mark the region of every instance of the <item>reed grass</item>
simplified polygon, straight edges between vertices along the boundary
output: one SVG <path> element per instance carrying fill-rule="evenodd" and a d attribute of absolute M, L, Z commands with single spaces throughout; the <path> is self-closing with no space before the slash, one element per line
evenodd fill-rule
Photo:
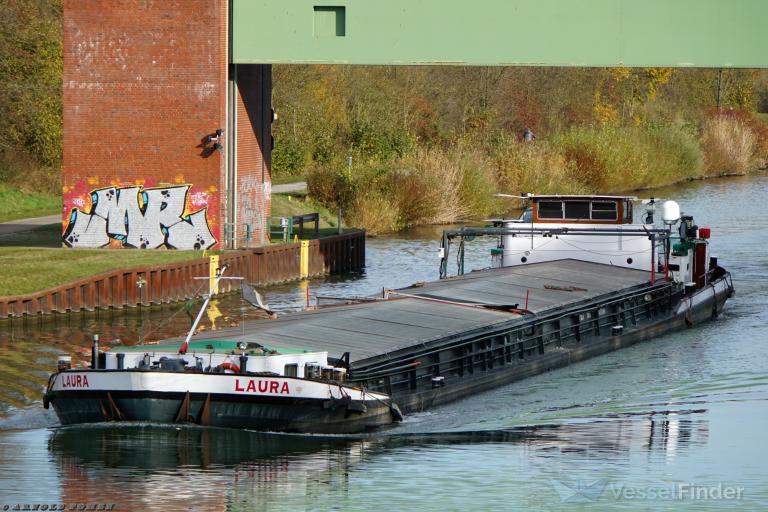
<path fill-rule="evenodd" d="M 760 148 L 755 128 L 737 119 L 710 120 L 699 135 L 694 126 L 679 124 L 650 124 L 639 126 L 602 125 L 571 128 L 547 138 L 541 138 L 534 142 L 523 142 L 498 132 L 479 142 L 458 141 L 455 145 L 418 148 L 409 154 L 388 161 L 358 162 L 351 167 L 341 162 L 316 167 L 308 174 L 309 194 L 322 205 L 345 208 L 350 224 L 367 229 L 372 234 L 397 230 L 414 225 L 450 223 L 504 214 L 517 204 L 508 201 L 502 202 L 494 198 L 496 192 L 518 194 L 530 192 L 540 194 L 618 193 L 664 186 L 706 176 L 757 170 L 755 154 Z"/>
<path fill-rule="evenodd" d="M 758 166 L 756 161 L 758 148 L 756 135 L 747 125 L 737 118 L 722 116 L 717 116 L 706 121 L 703 126 L 702 131 L 701 142 L 704 153 L 704 174 L 708 176 L 714 176 L 726 174 L 744 174 Z"/>

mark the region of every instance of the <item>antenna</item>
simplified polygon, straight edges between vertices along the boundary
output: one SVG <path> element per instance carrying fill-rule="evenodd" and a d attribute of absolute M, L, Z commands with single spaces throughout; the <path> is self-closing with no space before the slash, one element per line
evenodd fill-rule
<path fill-rule="evenodd" d="M 656 205 L 664 201 L 663 199 L 656 197 L 652 197 L 641 200 L 641 204 L 646 206 L 645 216 L 643 219 L 643 224 L 654 224 L 654 220 Z"/>
<path fill-rule="evenodd" d="M 205 300 L 184 341 L 179 349 L 178 353 L 182 355 L 186 353 L 189 345 L 189 342 L 210 302 L 213 293 L 209 293 L 205 294 Z M 224 277 L 224 273 L 228 267 L 228 265 L 224 263 L 217 271 L 211 290 L 216 290 L 220 281 L 223 279 L 242 280 L 242 277 Z M 196 278 L 197 279 L 211 279 L 207 277 Z"/>

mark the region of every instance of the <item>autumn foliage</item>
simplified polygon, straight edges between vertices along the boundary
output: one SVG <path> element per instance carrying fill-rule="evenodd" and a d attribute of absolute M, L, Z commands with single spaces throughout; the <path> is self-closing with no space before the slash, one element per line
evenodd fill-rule
<path fill-rule="evenodd" d="M 61 93 L 62 59 L 62 0 L 0 0 L 3 14 L 0 19 L 0 112 L 3 126 L 0 141 L 0 181 L 29 190 L 59 193 L 61 153 L 62 117 Z"/>
<path fill-rule="evenodd" d="M 310 192 L 325 204 L 346 209 L 348 219 L 376 233 L 424 223 L 449 223 L 503 212 L 504 205 L 493 198 L 495 192 L 577 193 L 612 192 L 643 189 L 711 175 L 751 172 L 768 162 L 768 126 L 753 113 L 766 88 L 759 72 L 748 70 L 635 69 L 360 67 L 326 66 L 276 66 L 275 71 L 275 108 L 284 114 L 275 128 L 274 172 L 309 177 Z M 534 143 L 521 140 L 525 127 L 537 134 Z"/>

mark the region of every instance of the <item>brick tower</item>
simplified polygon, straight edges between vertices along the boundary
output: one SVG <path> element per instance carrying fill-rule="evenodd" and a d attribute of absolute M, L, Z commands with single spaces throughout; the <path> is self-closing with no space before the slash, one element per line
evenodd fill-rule
<path fill-rule="evenodd" d="M 265 241 L 270 202 L 271 100 L 271 67 L 267 65 L 229 65 L 229 23 L 228 0 L 168 0 L 160 2 L 141 0 L 64 0 L 64 60 L 63 83 L 64 123 L 63 186 L 63 244 L 72 247 L 200 249 L 257 245 Z"/>

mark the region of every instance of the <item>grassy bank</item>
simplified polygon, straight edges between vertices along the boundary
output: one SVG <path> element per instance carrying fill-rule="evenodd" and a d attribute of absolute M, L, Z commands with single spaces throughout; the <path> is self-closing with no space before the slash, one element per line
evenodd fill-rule
<path fill-rule="evenodd" d="M 459 222 L 505 212 L 514 203 L 494 199 L 494 193 L 619 193 L 664 186 L 703 177 L 747 173 L 762 167 L 768 159 L 768 127 L 756 118 L 730 114 L 712 116 L 699 128 L 682 124 L 648 124 L 641 126 L 608 125 L 571 128 L 533 142 L 523 142 L 503 134 L 477 139 L 460 140 L 456 145 L 419 148 L 403 156 L 383 161 L 358 161 L 351 166 L 341 162 L 316 166 L 308 175 L 309 192 L 319 203 L 332 209 L 340 207 L 347 213 L 350 224 L 365 228 L 372 234 L 397 230 L 416 225 Z"/>
<path fill-rule="evenodd" d="M 0 273 L 0 296 L 20 295 L 35 292 L 107 271 L 138 266 L 159 265 L 202 257 L 202 251 L 137 250 L 73 249 L 61 248 L 61 224 L 55 223 L 27 231 L 4 235 L 0 235 L 0 266 L 5 272 Z M 337 215 L 318 205 L 302 194 L 297 195 L 275 194 L 272 199 L 273 215 L 285 217 L 312 212 L 320 212 L 320 236 L 336 234 Z M 314 232 L 307 228 L 306 237 L 310 239 Z"/>
<path fill-rule="evenodd" d="M 319 227 L 319 236 L 322 237 L 338 234 L 338 222 L 337 213 L 328 209 L 309 197 L 306 193 L 293 193 L 291 194 L 272 194 L 271 213 L 273 219 L 279 217 L 290 217 L 303 214 L 312 213 L 318 213 L 320 218 Z M 305 227 L 304 239 L 310 239 L 314 238 L 314 224 L 307 224 Z M 344 227 L 344 222 L 342 219 L 342 227 Z"/>
<path fill-rule="evenodd" d="M 337 221 L 337 215 L 315 201 L 308 197 L 306 193 L 293 193 L 291 194 L 273 194 L 271 205 L 271 217 L 289 217 L 297 215 L 317 212 L 320 216 L 320 227 L 336 227 Z"/>
<path fill-rule="evenodd" d="M 43 216 L 56 214 L 61 212 L 61 197 L 43 193 L 23 191 L 15 187 L 0 182 L 0 222 L 6 222 L 18 219 Z"/>
<path fill-rule="evenodd" d="M 128 250 L 92 250 L 60 248 L 61 224 L 53 224 L 30 231 L 0 237 L 0 268 L 5 269 L 0 275 L 0 296 L 11 296 L 35 292 L 107 271 L 135 266 L 157 265 L 202 257 L 202 251 L 150 251 Z"/>

